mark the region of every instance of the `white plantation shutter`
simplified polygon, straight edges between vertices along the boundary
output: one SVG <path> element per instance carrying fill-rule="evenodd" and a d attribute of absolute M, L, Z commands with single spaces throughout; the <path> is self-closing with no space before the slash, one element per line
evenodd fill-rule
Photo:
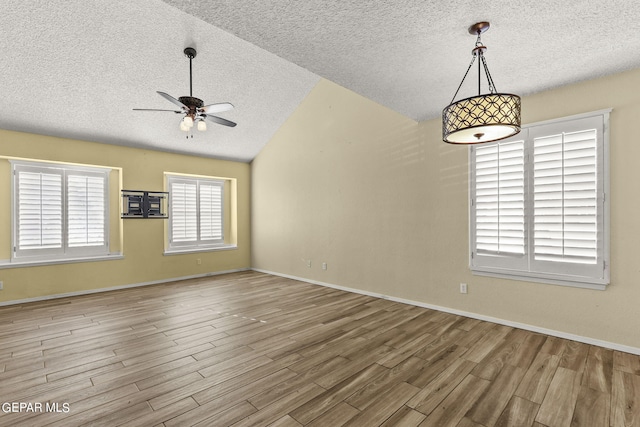
<path fill-rule="evenodd" d="M 43 172 L 33 168 L 24 168 L 16 172 L 18 200 L 17 207 L 17 243 L 16 251 L 24 251 L 46 249 L 62 249 L 63 241 L 63 228 L 62 183 L 63 177 L 61 171 L 51 171 Z"/>
<path fill-rule="evenodd" d="M 223 188 L 220 183 L 201 183 L 199 188 L 200 192 L 199 206 L 200 218 L 200 236 L 202 240 L 211 240 L 222 241 L 223 236 L 222 209 L 222 192 Z"/>
<path fill-rule="evenodd" d="M 579 132 L 556 135 L 534 139 L 534 256 L 536 260 L 541 260 L 561 262 L 565 261 L 590 264 L 595 264 L 597 260 L 598 228 L 597 201 L 597 170 L 596 129 Z"/>
<path fill-rule="evenodd" d="M 474 272 L 518 279 L 533 280 L 603 289 L 608 282 L 608 205 L 605 192 L 608 173 L 606 164 L 608 111 L 526 126 L 517 136 L 492 144 L 484 144 L 471 148 L 470 174 L 471 218 L 470 224 L 471 268 Z"/>
<path fill-rule="evenodd" d="M 475 158 L 476 171 L 475 188 L 476 236 L 476 248 L 479 253 L 504 254 L 502 255 L 516 254 L 523 255 L 525 251 L 524 206 L 524 141 L 516 141 L 511 143 L 497 144 L 477 148 Z"/>
<path fill-rule="evenodd" d="M 224 199 L 224 182 L 219 180 L 202 178 L 190 178 L 168 175 L 168 186 L 170 190 L 170 246 L 181 249 L 198 248 L 218 245 L 224 243 L 223 223 Z"/>
<path fill-rule="evenodd" d="M 195 242 L 198 238 L 197 211 L 197 200 L 196 183 L 180 182 L 173 182 L 170 186 L 170 193 L 171 213 L 170 217 L 171 223 L 171 239 L 173 243 L 186 242 Z"/>
<path fill-rule="evenodd" d="M 31 162 L 11 162 L 14 166 L 14 201 L 15 209 L 13 258 L 29 257 L 35 260 L 62 259 L 108 254 L 107 229 L 108 202 L 107 197 L 108 173 L 103 169 L 79 167 Z"/>
<path fill-rule="evenodd" d="M 68 247 L 101 246 L 105 244 L 105 197 L 105 180 L 103 176 L 67 175 L 67 201 L 68 223 Z"/>

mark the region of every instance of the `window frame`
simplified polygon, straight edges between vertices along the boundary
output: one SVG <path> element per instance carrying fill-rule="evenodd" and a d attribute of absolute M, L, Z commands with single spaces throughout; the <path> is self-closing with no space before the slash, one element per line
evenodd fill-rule
<path fill-rule="evenodd" d="M 165 254 L 207 251 L 236 248 L 236 245 L 230 245 L 226 243 L 225 226 L 227 220 L 226 213 L 226 200 L 225 179 L 213 177 L 182 175 L 169 173 L 165 173 L 167 188 L 169 195 L 168 209 L 169 215 L 167 226 L 168 239 Z M 173 211 L 174 203 L 174 199 L 173 184 L 186 184 L 195 185 L 196 204 L 195 205 L 196 229 L 196 240 L 180 241 L 174 241 L 173 237 L 174 219 Z M 220 188 L 220 238 L 214 239 L 210 239 L 202 238 L 201 195 L 201 185 L 206 185 Z"/>
<path fill-rule="evenodd" d="M 53 263 L 104 258 L 110 256 L 110 220 L 109 179 L 110 169 L 96 166 L 22 160 L 10 160 L 11 170 L 11 257 L 9 261 L 12 265 L 40 263 Z M 61 176 L 61 239 L 60 248 L 46 248 L 20 249 L 19 244 L 19 227 L 20 215 L 19 210 L 20 202 L 19 197 L 20 171 L 36 173 L 45 173 Z M 69 206 L 69 183 L 68 176 L 82 176 L 97 177 L 103 180 L 103 242 L 97 245 L 72 246 L 69 242 L 69 223 L 70 217 Z"/>
<path fill-rule="evenodd" d="M 524 223 L 525 234 L 524 255 L 519 264 L 508 256 L 479 254 L 476 249 L 476 238 L 475 203 L 476 197 L 475 166 L 475 151 L 478 147 L 469 146 L 469 267 L 473 274 L 487 276 L 593 289 L 604 290 L 610 281 L 610 245 L 609 148 L 610 108 L 531 124 L 524 126 L 520 134 L 492 144 L 506 144 L 520 140 L 524 140 L 524 198 L 525 202 Z M 586 264 L 581 268 L 577 263 L 569 263 L 535 260 L 533 249 L 534 243 L 534 216 L 533 139 L 545 135 L 552 135 L 559 130 L 568 133 L 575 130 L 586 130 L 582 125 L 591 121 L 598 123 L 596 131 L 597 193 L 597 255 L 595 264 Z"/>

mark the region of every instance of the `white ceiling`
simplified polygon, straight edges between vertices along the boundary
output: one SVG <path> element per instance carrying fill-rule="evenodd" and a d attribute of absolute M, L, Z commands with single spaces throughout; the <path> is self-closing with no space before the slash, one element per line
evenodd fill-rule
<path fill-rule="evenodd" d="M 499 91 L 523 95 L 640 66 L 640 37 L 639 28 L 640 3 L 625 0 L 591 1 L 541 0 L 483 1 L 455 0 L 334 1 L 248 0 L 207 1 L 183 0 L 116 0 L 16 1 L 0 0 L 0 85 L 0 128 L 247 162 L 252 160 L 322 76 L 418 121 L 437 117 L 450 101 L 470 61 L 475 38 L 466 31 L 472 23 L 486 19 L 493 25 L 483 37 L 488 65 Z M 162 90 L 177 98 L 189 94 L 189 63 L 182 50 L 191 45 L 199 52 L 193 63 L 193 95 L 207 103 L 232 102 L 236 108 L 218 115 L 239 124 L 234 129 L 210 123 L 207 131 L 187 140 L 178 128 L 179 116 L 169 112 L 133 112 L 133 108 L 173 109 L 173 105 L 155 93 Z M 475 92 L 475 72 L 458 96 L 469 96 Z"/>

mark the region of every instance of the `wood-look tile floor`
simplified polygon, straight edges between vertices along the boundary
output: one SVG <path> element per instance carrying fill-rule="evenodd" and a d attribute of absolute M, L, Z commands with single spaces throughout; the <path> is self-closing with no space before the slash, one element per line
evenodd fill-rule
<path fill-rule="evenodd" d="M 208 278 L 0 308 L 0 426 L 193 426 L 486 426 L 640 426 L 640 357 L 629 354 L 435 311 L 308 284 L 256 272 L 244 272 Z M 14 407 L 10 404 L 31 404 L 31 408 Z"/>

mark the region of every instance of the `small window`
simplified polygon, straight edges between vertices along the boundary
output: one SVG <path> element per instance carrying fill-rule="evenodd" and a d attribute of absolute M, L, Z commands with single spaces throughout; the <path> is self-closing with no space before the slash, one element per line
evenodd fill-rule
<path fill-rule="evenodd" d="M 90 257 L 108 255 L 109 248 L 108 235 L 108 170 L 98 168 L 30 162 L 12 162 L 14 173 L 13 260 L 53 260 Z"/>
<path fill-rule="evenodd" d="M 470 174 L 471 218 L 470 224 L 471 268 L 475 273 L 522 279 L 603 289 L 609 280 L 608 263 L 608 201 L 606 195 L 608 184 L 608 133 L 609 111 L 605 111 L 525 126 L 519 135 L 496 143 L 479 145 L 471 148 Z"/>
<path fill-rule="evenodd" d="M 169 248 L 179 250 L 215 248 L 225 243 L 224 229 L 224 180 L 201 178 L 194 178 L 168 175 L 169 201 Z"/>

